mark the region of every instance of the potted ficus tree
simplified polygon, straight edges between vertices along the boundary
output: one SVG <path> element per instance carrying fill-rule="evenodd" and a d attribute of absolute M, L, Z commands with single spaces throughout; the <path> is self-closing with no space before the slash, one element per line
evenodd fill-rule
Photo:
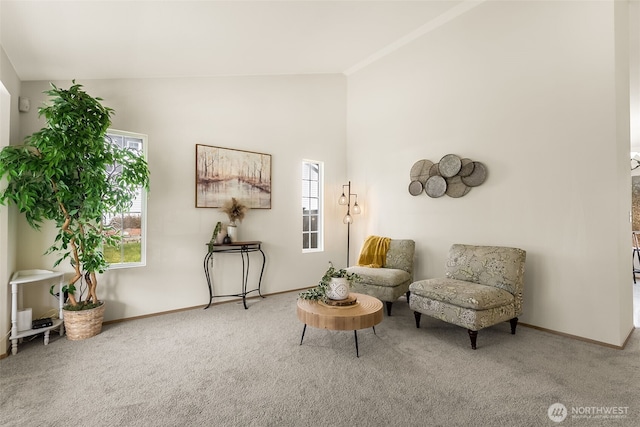
<path fill-rule="evenodd" d="M 105 214 L 128 211 L 140 188 L 149 188 L 149 167 L 141 154 L 111 143 L 105 135 L 111 123 L 112 109 L 101 105 L 102 98 L 92 98 L 74 80 L 70 89 L 61 89 L 51 83 L 51 89 L 45 92 L 51 101 L 37 111 L 46 121 L 46 126 L 25 139 L 23 145 L 7 146 L 0 151 L 0 178 L 6 177 L 6 186 L 0 193 L 0 203 L 16 205 L 31 227 L 38 230 L 44 222 L 53 221 L 57 228 L 57 235 L 46 253 L 58 255 L 54 268 L 64 260 L 69 260 L 74 272 L 60 294 L 60 298 L 66 295 L 64 320 L 69 339 L 81 339 L 100 333 L 105 304 L 97 296 L 98 274 L 103 273 L 109 265 L 103 254 L 103 245 L 117 246 L 120 238 L 103 220 Z M 77 285 L 84 281 L 86 285 L 86 297 Z M 86 320 L 92 324 L 89 328 L 81 323 Z"/>

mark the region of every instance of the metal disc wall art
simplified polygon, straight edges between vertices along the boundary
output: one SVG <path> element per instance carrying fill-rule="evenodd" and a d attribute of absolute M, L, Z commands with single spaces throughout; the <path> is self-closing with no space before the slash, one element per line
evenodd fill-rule
<path fill-rule="evenodd" d="M 411 181 L 418 181 L 424 185 L 424 184 L 429 177 L 429 172 L 434 163 L 429 160 L 424 159 L 416 162 L 412 167 L 410 173 L 410 177 Z"/>
<path fill-rule="evenodd" d="M 425 193 L 433 198 L 437 198 L 443 196 L 445 193 L 447 188 L 447 184 L 444 178 L 440 176 L 435 175 L 430 177 L 427 181 L 425 187 Z"/>
<path fill-rule="evenodd" d="M 487 170 L 484 164 L 467 158 L 461 158 L 454 154 L 447 154 L 440 159 L 438 163 L 434 163 L 426 159 L 418 160 L 412 167 L 410 171 L 410 176 L 409 193 L 414 196 L 418 196 L 424 191 L 429 197 L 436 198 L 440 197 L 446 194 L 450 197 L 458 198 L 468 194 L 471 189 L 480 185 L 486 180 L 487 174 Z"/>
<path fill-rule="evenodd" d="M 446 186 L 446 193 L 449 197 L 458 198 L 463 196 L 467 194 L 472 188 L 463 183 L 462 177 L 458 176 L 452 177 L 446 179 L 447 188 Z"/>
<path fill-rule="evenodd" d="M 459 177 L 464 177 L 468 176 L 473 172 L 474 168 L 474 163 L 471 159 L 465 158 L 460 160 L 462 165 L 461 169 L 458 173 Z"/>
<path fill-rule="evenodd" d="M 486 170 L 483 164 L 479 162 L 473 162 L 474 167 L 472 172 L 467 176 L 462 177 L 462 182 L 466 185 L 470 187 L 475 187 L 481 185 L 485 181 L 486 177 Z"/>
<path fill-rule="evenodd" d="M 458 174 L 460 170 L 462 165 L 461 160 L 458 156 L 451 154 L 446 155 L 440 160 L 438 168 L 441 176 L 445 178 L 449 178 L 453 177 Z"/>
<path fill-rule="evenodd" d="M 423 190 L 423 183 L 418 180 L 414 180 L 410 182 L 409 187 L 409 193 L 414 196 L 420 195 Z"/>

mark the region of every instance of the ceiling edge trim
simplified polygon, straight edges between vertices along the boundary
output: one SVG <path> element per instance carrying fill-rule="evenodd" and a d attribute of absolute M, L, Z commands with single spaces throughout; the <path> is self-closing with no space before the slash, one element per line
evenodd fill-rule
<path fill-rule="evenodd" d="M 364 60 L 357 63 L 343 72 L 347 76 L 351 75 L 358 71 L 412 42 L 423 35 L 436 29 L 488 0 L 465 0 L 415 30 L 376 52 Z"/>

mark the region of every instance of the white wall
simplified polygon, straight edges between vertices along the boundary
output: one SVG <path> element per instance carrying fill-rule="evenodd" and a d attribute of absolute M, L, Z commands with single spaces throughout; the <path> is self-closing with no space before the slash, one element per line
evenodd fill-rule
<path fill-rule="evenodd" d="M 454 243 L 514 246 L 527 250 L 525 304 L 521 321 L 532 325 L 620 346 L 633 328 L 629 230 L 630 183 L 628 162 L 629 140 L 628 37 L 624 2 L 616 15 L 613 2 L 486 2 L 348 78 L 348 172 L 369 212 L 367 223 L 353 226 L 356 242 L 369 234 L 416 239 L 418 259 L 416 279 L 442 276 L 448 248 Z M 408 194 L 409 170 L 415 161 L 426 158 L 436 162 L 448 152 L 483 162 L 490 171 L 486 182 L 462 198 L 414 196 Z"/>
<path fill-rule="evenodd" d="M 301 160 L 306 159 L 325 161 L 327 199 L 336 200 L 345 178 L 346 114 L 346 77 L 338 75 L 299 76 L 80 81 L 90 95 L 104 98 L 104 104 L 115 109 L 112 128 L 148 134 L 148 157 L 151 173 L 151 188 L 148 201 L 148 252 L 147 267 L 107 272 L 100 280 L 98 297 L 107 301 L 105 320 L 119 319 L 205 304 L 209 298 L 202 266 L 207 244 L 217 221 L 228 222 L 226 216 L 217 209 L 195 208 L 195 144 L 204 144 L 272 154 L 272 210 L 250 210 L 240 225 L 240 239 L 245 240 L 263 240 L 267 261 L 263 283 L 263 293 L 273 293 L 314 285 L 322 275 L 329 260 L 340 260 L 344 258 L 346 237 L 340 214 L 332 202 L 327 205 L 326 251 L 322 253 L 301 254 Z M 21 217 L 18 252 L 19 268 L 50 268 L 53 258 L 40 256 L 52 241 L 54 233 L 50 228 L 43 233 L 32 232 Z M 224 255 L 217 261 L 214 279 L 220 295 L 240 292 L 241 261 L 239 256 Z M 21 120 L 21 136 L 29 135 L 43 126 L 35 111 L 47 98 L 41 93 L 48 88 L 48 82 L 22 82 L 22 95 L 30 97 L 33 111 Z M 259 257 L 252 257 L 252 280 L 257 278 Z M 68 87 L 72 82 L 54 82 L 60 87 Z"/>
<path fill-rule="evenodd" d="M 640 119 L 640 89 L 640 55 L 637 54 L 630 57 L 630 116 L 634 118 L 630 124 L 630 139 L 631 151 L 640 151 Z M 629 14 L 630 30 L 629 45 L 630 52 L 640 52 L 640 2 L 634 1 L 629 3 Z M 640 174 L 637 168 L 632 173 L 632 175 Z"/>

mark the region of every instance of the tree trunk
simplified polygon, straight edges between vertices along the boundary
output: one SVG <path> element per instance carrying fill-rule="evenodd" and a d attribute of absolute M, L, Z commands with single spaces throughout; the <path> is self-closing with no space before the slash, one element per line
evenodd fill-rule
<path fill-rule="evenodd" d="M 88 287 L 88 295 L 87 302 L 91 301 L 93 303 L 97 304 L 98 302 L 96 291 L 97 285 L 97 280 L 95 272 L 87 272 L 85 275 L 85 279 L 87 283 Z"/>

